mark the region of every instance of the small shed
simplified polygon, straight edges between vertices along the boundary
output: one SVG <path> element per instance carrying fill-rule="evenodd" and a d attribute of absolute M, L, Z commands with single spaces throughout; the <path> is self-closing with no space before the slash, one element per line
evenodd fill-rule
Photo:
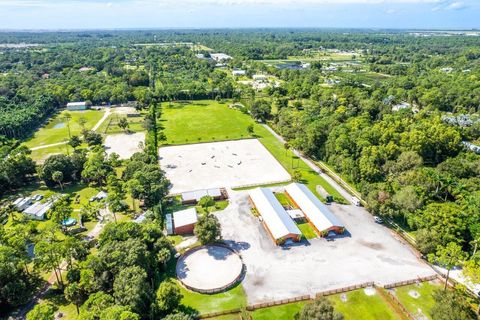
<path fill-rule="evenodd" d="M 228 198 L 228 196 L 225 189 L 219 188 L 212 188 L 210 189 L 205 189 L 186 192 L 185 192 L 181 194 L 182 202 L 184 204 L 196 204 L 202 197 L 206 196 L 210 196 L 215 200 L 222 200 Z"/>
<path fill-rule="evenodd" d="M 66 106 L 67 110 L 72 111 L 78 111 L 87 110 L 88 108 L 88 106 L 86 102 L 71 102 L 66 104 L 68 105 Z"/>
<path fill-rule="evenodd" d="M 173 218 L 174 234 L 193 234 L 194 228 L 198 220 L 196 208 L 189 208 L 189 209 L 178 211 L 173 213 Z"/>

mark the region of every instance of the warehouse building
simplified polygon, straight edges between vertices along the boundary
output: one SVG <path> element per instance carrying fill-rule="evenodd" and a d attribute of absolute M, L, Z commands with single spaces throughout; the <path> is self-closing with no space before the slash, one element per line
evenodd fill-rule
<path fill-rule="evenodd" d="M 344 233 L 345 228 L 342 222 L 329 210 L 327 206 L 322 203 L 304 184 L 293 183 L 286 186 L 285 189 L 287 195 L 293 203 L 301 209 L 309 222 L 314 228 L 317 233 L 322 236 L 326 236 L 330 231 L 334 231 L 336 233 Z"/>
<path fill-rule="evenodd" d="M 300 241 L 302 234 L 292 219 L 276 198 L 270 189 L 264 188 L 257 188 L 249 191 L 250 202 L 261 216 L 265 228 L 277 245 L 283 244 L 289 240 L 297 242 Z"/>
<path fill-rule="evenodd" d="M 87 110 L 88 108 L 88 106 L 86 102 L 71 102 L 67 104 L 66 108 L 70 111 L 78 111 Z"/>

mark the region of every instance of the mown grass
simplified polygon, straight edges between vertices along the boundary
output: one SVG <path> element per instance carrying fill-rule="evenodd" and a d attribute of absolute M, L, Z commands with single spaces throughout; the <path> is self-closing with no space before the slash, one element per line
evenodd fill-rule
<path fill-rule="evenodd" d="M 305 222 L 301 223 L 297 223 L 298 228 L 299 228 L 303 235 L 306 239 L 313 239 L 318 237 L 313 228 L 308 222 Z"/>
<path fill-rule="evenodd" d="M 242 286 L 240 284 L 225 292 L 210 295 L 193 292 L 186 289 L 179 284 L 183 297 L 181 301 L 182 305 L 192 308 L 202 314 L 239 308 L 246 306 L 247 301 L 245 293 Z"/>
<path fill-rule="evenodd" d="M 66 113 L 70 114 L 71 118 L 69 122 L 71 135 L 81 135 L 82 127 L 78 122 L 80 118 L 86 119 L 85 128 L 91 130 L 102 117 L 104 113 L 101 111 L 90 110 L 82 111 L 68 111 L 64 110 L 55 116 L 43 127 L 36 131 L 32 137 L 25 142 L 25 145 L 30 148 L 62 142 L 69 138 L 67 122 L 66 123 L 65 117 Z M 59 128 L 53 128 L 57 125 L 64 124 L 64 126 Z"/>
<path fill-rule="evenodd" d="M 146 131 L 144 124 L 144 119 L 143 115 L 138 117 L 126 117 L 126 115 L 115 114 L 111 114 L 102 124 L 97 131 L 102 134 L 114 134 L 125 133 L 124 129 L 120 128 L 118 125 L 120 118 L 126 118 L 129 124 L 128 130 L 131 132 L 141 132 Z"/>
<path fill-rule="evenodd" d="M 309 302 L 303 301 L 299 302 L 277 306 L 262 309 L 258 309 L 251 313 L 254 320 L 260 320 L 283 319 L 287 320 L 294 319 L 295 314 L 299 312 L 303 307 L 303 306 Z"/>
<path fill-rule="evenodd" d="M 429 319 L 432 319 L 430 313 L 435 303 L 433 295 L 436 290 L 441 289 L 441 285 L 437 283 L 423 282 L 417 285 L 416 284 L 395 288 L 395 294 L 399 300 L 412 315 L 419 318 L 426 317 Z M 410 291 L 415 291 L 419 293 L 419 297 L 415 298 L 410 295 Z"/>
<path fill-rule="evenodd" d="M 365 294 L 364 290 L 351 291 L 353 292 L 346 293 L 346 300 L 345 302 L 341 300 L 341 295 L 336 295 L 329 298 L 334 304 L 336 310 L 344 315 L 345 320 L 356 320 L 360 319 L 365 320 L 389 320 L 400 319 L 378 293 L 370 296 Z"/>
<path fill-rule="evenodd" d="M 202 100 L 191 103 L 182 103 L 164 104 L 163 109 L 162 124 L 165 128 L 165 132 L 167 139 L 166 144 L 183 144 L 205 142 L 220 141 L 245 138 L 251 137 L 246 128 L 255 123 L 248 115 L 244 114 L 237 110 L 228 108 L 227 103 L 221 103 L 214 101 L 206 100 Z"/>

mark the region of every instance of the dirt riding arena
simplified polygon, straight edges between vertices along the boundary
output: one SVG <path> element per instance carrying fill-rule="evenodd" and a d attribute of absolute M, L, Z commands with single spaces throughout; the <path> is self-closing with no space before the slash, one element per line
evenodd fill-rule
<path fill-rule="evenodd" d="M 171 194 L 176 194 L 188 191 L 220 187 L 228 187 L 232 188 L 289 181 L 291 176 L 257 139 L 245 139 L 247 140 L 230 141 L 162 147 L 159 151 L 161 165 L 172 185 Z"/>
<path fill-rule="evenodd" d="M 243 262 L 239 255 L 227 247 L 215 245 L 209 245 L 194 249 L 184 255 L 178 260 L 176 269 L 177 277 L 182 283 L 186 287 L 194 291 L 208 293 L 220 292 L 236 284 L 241 278 L 243 271 Z"/>
<path fill-rule="evenodd" d="M 116 153 L 120 156 L 120 159 L 129 159 L 134 153 L 142 151 L 139 146 L 140 142 L 144 143 L 145 139 L 145 133 L 141 132 L 136 133 L 126 134 L 121 134 L 107 135 L 105 139 L 105 146 L 107 154 Z"/>

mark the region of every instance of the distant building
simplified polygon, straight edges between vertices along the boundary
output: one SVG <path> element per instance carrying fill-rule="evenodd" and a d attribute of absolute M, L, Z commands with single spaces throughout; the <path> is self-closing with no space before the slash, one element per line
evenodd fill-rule
<path fill-rule="evenodd" d="M 67 104 L 66 108 L 70 111 L 78 111 L 87 110 L 88 108 L 88 106 L 86 102 L 71 102 Z"/>
<path fill-rule="evenodd" d="M 28 217 L 35 220 L 44 220 L 46 214 L 50 209 L 53 205 L 54 201 L 48 201 L 44 203 L 38 202 L 37 202 L 33 204 L 24 210 L 23 213 L 24 214 Z"/>
<path fill-rule="evenodd" d="M 451 67 L 447 67 L 439 69 L 443 72 L 448 73 L 454 72 L 452 71 L 455 70 Z"/>
<path fill-rule="evenodd" d="M 211 59 L 212 59 L 218 62 L 222 62 L 227 61 L 232 59 L 232 57 L 224 53 L 214 53 L 210 54 Z"/>
<path fill-rule="evenodd" d="M 201 59 L 205 59 L 205 55 L 203 54 L 196 54 L 196 56 L 195 54 L 196 58 Z"/>
<path fill-rule="evenodd" d="M 246 71 L 244 70 L 233 70 L 232 73 L 233 76 L 239 76 L 246 75 Z"/>
<path fill-rule="evenodd" d="M 193 234 L 194 228 L 198 220 L 196 208 L 191 208 L 186 210 L 178 211 L 173 213 L 173 218 L 174 234 Z"/>
<path fill-rule="evenodd" d="M 24 198 L 23 197 L 16 199 L 13 203 L 13 204 L 16 208 L 18 211 L 22 211 L 29 207 L 32 203 L 32 199 L 30 197 Z"/>
<path fill-rule="evenodd" d="M 77 71 L 81 72 L 85 72 L 93 70 L 95 68 L 89 67 L 82 67 Z"/>
<path fill-rule="evenodd" d="M 252 76 L 252 79 L 256 81 L 263 81 L 267 80 L 267 76 L 262 74 L 256 74 Z"/>
<path fill-rule="evenodd" d="M 419 111 L 417 106 L 415 105 L 413 105 L 407 102 L 403 102 L 392 106 L 392 111 L 395 112 L 406 109 L 410 109 L 415 113 L 417 113 Z"/>
<path fill-rule="evenodd" d="M 474 144 L 466 141 L 462 142 L 465 147 L 469 150 L 474 152 L 478 154 L 480 154 L 480 146 Z"/>

